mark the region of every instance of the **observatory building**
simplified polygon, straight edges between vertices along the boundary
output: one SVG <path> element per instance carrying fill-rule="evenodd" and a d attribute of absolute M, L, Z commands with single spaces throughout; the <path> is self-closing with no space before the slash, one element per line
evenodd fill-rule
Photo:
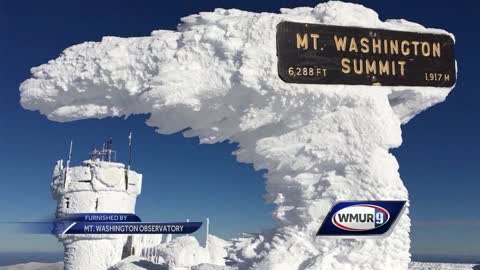
<path fill-rule="evenodd" d="M 141 193 L 142 175 L 129 169 L 129 165 L 114 162 L 115 152 L 111 147 L 111 140 L 109 140 L 100 151 L 95 149 L 91 152 L 91 159 L 82 162 L 81 166 L 69 167 L 70 157 L 64 168 L 63 160 L 59 160 L 54 169 L 51 186 L 51 190 L 54 198 L 57 202 L 56 217 L 61 218 L 68 214 L 79 213 L 135 213 L 136 197 Z M 64 246 L 64 261 L 66 270 L 74 269 L 81 265 L 83 269 L 108 269 L 122 259 L 122 251 L 129 235 L 64 235 L 57 236 Z"/>
<path fill-rule="evenodd" d="M 99 270 L 114 269 L 113 267 L 124 259 L 130 256 L 140 257 L 158 264 L 164 263 L 173 269 L 179 265 L 206 263 L 213 263 L 224 265 L 224 258 L 226 254 L 223 247 L 227 245 L 225 241 L 209 235 L 209 221 L 207 217 L 205 229 L 205 241 L 201 247 L 193 236 L 183 236 L 172 240 L 172 235 L 152 234 L 55 234 L 64 247 L 64 270 Z M 101 150 L 94 148 L 90 154 L 90 159 L 82 162 L 80 166 L 70 167 L 72 144 L 70 144 L 70 153 L 65 165 L 62 159 L 58 161 L 54 169 L 51 185 L 51 190 L 54 198 L 57 202 L 56 218 L 61 219 L 70 214 L 102 213 L 135 214 L 136 198 L 141 193 L 142 181 L 142 175 L 130 169 L 130 157 L 127 165 L 116 162 L 116 153 L 112 148 L 112 142 L 110 138 L 103 146 Z M 131 133 L 129 137 L 131 148 Z"/>

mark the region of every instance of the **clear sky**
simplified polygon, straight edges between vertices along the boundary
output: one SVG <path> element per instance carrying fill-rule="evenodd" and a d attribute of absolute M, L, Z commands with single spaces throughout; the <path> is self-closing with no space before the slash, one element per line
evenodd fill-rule
<path fill-rule="evenodd" d="M 207 216 L 211 218 L 211 232 L 227 238 L 244 231 L 254 232 L 274 226 L 270 214 L 273 207 L 263 201 L 264 185 L 263 172 L 255 172 L 250 164 L 239 164 L 231 154 L 235 148 L 235 144 L 198 145 L 198 139 L 184 138 L 179 134 L 166 136 L 157 134 L 144 124 L 147 115 L 134 116 L 127 119 L 112 118 L 100 120 L 85 120 L 67 123 L 50 122 L 40 113 L 23 110 L 19 104 L 18 85 L 30 76 L 29 69 L 57 57 L 66 47 L 86 41 L 99 41 L 102 36 L 144 36 L 156 29 L 174 29 L 183 16 L 220 7 L 257 11 L 277 12 L 281 7 L 315 6 L 317 1 L 59 1 L 0 1 L 0 221 L 37 221 L 51 219 L 56 205 L 51 197 L 49 187 L 50 178 L 56 159 L 66 158 L 69 139 L 74 139 L 74 164 L 84 160 L 93 143 L 101 144 L 106 137 L 113 136 L 120 161 L 127 160 L 127 135 L 129 130 L 134 130 L 135 144 L 133 168 L 144 174 L 143 192 L 137 201 L 137 213 L 146 221 L 200 220 Z M 414 254 L 480 255 L 480 177 L 479 168 L 480 110 L 477 104 L 480 99 L 480 93 L 477 88 L 479 55 L 478 11 L 470 0 L 445 3 L 433 0 L 378 1 L 358 1 L 378 12 L 381 18 L 404 18 L 427 26 L 446 29 L 456 35 L 456 52 L 459 68 L 459 76 L 457 86 L 445 102 L 419 115 L 403 127 L 403 146 L 392 151 L 399 160 L 401 176 L 410 192 L 412 227 L 412 250 Z M 13 235 L 0 232 L 0 251 L 59 251 L 60 247 L 52 236 Z"/>

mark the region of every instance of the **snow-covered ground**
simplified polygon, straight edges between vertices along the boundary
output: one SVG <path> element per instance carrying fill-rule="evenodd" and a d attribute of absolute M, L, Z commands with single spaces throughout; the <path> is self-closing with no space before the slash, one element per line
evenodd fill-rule
<path fill-rule="evenodd" d="M 435 263 L 429 263 L 411 262 L 408 270 L 480 270 L 480 265 L 466 264 Z M 151 270 L 169 270 L 164 266 L 155 264 L 137 257 L 138 258 L 127 258 L 118 270 L 140 270 L 144 269 Z M 0 267 L 0 270 L 61 270 L 64 265 L 60 262 L 56 263 L 31 263 Z M 222 267 L 204 264 L 191 269 L 194 270 L 229 270 L 232 268 L 226 267 Z"/>
<path fill-rule="evenodd" d="M 87 42 L 67 48 L 60 57 L 32 69 L 32 77 L 21 84 L 21 103 L 24 108 L 39 111 L 51 120 L 64 122 L 82 119 L 137 114 L 149 114 L 148 125 L 156 127 L 158 133 L 167 134 L 183 131 L 185 136 L 197 136 L 202 143 L 214 143 L 228 140 L 238 143 L 237 161 L 253 164 L 256 170 L 266 169 L 266 199 L 277 206 L 272 216 L 279 225 L 277 229 L 257 236 L 235 239 L 228 250 L 228 256 L 241 269 L 278 270 L 289 269 L 374 269 L 406 270 L 410 261 L 410 221 L 407 208 L 391 235 L 384 239 L 352 239 L 348 241 L 315 237 L 316 232 L 331 206 L 338 200 L 408 200 L 408 193 L 398 173 L 399 165 L 389 149 L 402 145 L 401 126 L 422 111 L 445 100 L 452 88 L 290 84 L 283 82 L 277 74 L 276 25 L 285 20 L 299 22 L 449 34 L 442 30 L 426 28 L 418 24 L 398 19 L 382 21 L 375 11 L 356 4 L 329 1 L 314 7 L 283 9 L 278 14 L 219 9 L 182 18 L 177 31 L 156 30 L 150 36 L 130 38 L 106 37 L 100 42 Z"/>
<path fill-rule="evenodd" d="M 410 265 L 409 270 L 469 270 L 473 269 L 474 270 L 478 270 L 480 269 L 480 265 L 469 264 L 441 263 L 436 263 L 416 262 L 412 262 Z"/>
<path fill-rule="evenodd" d="M 63 264 L 62 262 L 52 263 L 43 263 L 31 262 L 29 263 L 19 264 L 8 266 L 0 266 L 0 270 L 63 270 Z"/>
<path fill-rule="evenodd" d="M 200 244 L 194 236 L 181 236 L 173 238 L 171 241 L 161 244 L 155 247 L 150 248 L 148 254 L 137 258 L 131 258 L 128 260 L 137 260 L 154 262 L 158 264 L 166 264 L 172 269 L 189 269 L 192 267 L 202 264 L 212 264 L 220 266 L 225 265 L 225 257 L 227 257 L 227 246 L 229 246 L 229 242 L 209 234 L 206 248 Z M 131 265 L 123 261 L 115 266 L 114 270 L 124 269 L 125 265 Z"/>

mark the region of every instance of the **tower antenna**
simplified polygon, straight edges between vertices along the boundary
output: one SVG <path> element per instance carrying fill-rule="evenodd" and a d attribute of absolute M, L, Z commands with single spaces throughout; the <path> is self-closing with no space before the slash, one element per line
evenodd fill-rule
<path fill-rule="evenodd" d="M 132 133 L 130 130 L 128 138 L 129 140 L 129 158 L 127 166 L 125 173 L 125 190 L 128 190 L 129 181 L 128 176 L 129 176 L 129 172 L 131 164 L 132 156 Z"/>
<path fill-rule="evenodd" d="M 101 157 L 101 161 L 105 161 L 105 148 L 106 144 L 104 142 L 102 146 Z"/>
<path fill-rule="evenodd" d="M 68 175 L 69 167 L 72 155 L 73 141 L 72 139 L 70 142 L 68 158 L 66 168 L 64 170 L 64 188 L 66 188 L 68 179 L 67 180 Z"/>
<path fill-rule="evenodd" d="M 90 158 L 92 161 L 96 160 L 97 156 L 97 151 L 96 146 L 97 145 L 93 144 L 91 153 L 90 154 Z"/>
<path fill-rule="evenodd" d="M 111 162 L 112 158 L 113 149 L 112 151 L 113 144 L 113 139 L 111 136 L 106 142 L 106 148 L 105 146 L 106 152 L 106 160 L 109 162 Z"/>
<path fill-rule="evenodd" d="M 208 217 L 206 219 L 205 235 L 205 242 L 204 247 L 207 248 L 208 248 L 208 243 L 209 233 L 209 229 L 210 221 Z"/>
<path fill-rule="evenodd" d="M 128 165 L 127 169 L 129 170 L 131 165 L 132 157 L 132 131 L 130 131 L 129 134 L 128 138 L 129 140 L 129 156 Z"/>
<path fill-rule="evenodd" d="M 70 143 L 69 149 L 69 153 L 67 163 L 67 169 L 69 168 L 70 160 L 71 162 L 72 152 L 73 144 L 73 140 L 71 140 Z"/>

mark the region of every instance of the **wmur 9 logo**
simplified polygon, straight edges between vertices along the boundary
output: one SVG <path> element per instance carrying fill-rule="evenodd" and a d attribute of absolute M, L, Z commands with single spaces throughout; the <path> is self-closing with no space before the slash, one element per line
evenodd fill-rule
<path fill-rule="evenodd" d="M 392 230 L 396 222 L 403 211 L 406 201 L 346 201 L 335 204 L 327 215 L 316 236 L 348 238 L 357 237 L 372 237 L 370 238 L 386 237 Z"/>
<path fill-rule="evenodd" d="M 390 214 L 387 210 L 381 207 L 373 205 L 367 204 L 356 205 L 347 207 L 335 213 L 332 219 L 333 224 L 337 227 L 344 230 L 351 231 L 366 231 L 374 229 L 384 225 L 388 222 L 390 218 Z"/>

